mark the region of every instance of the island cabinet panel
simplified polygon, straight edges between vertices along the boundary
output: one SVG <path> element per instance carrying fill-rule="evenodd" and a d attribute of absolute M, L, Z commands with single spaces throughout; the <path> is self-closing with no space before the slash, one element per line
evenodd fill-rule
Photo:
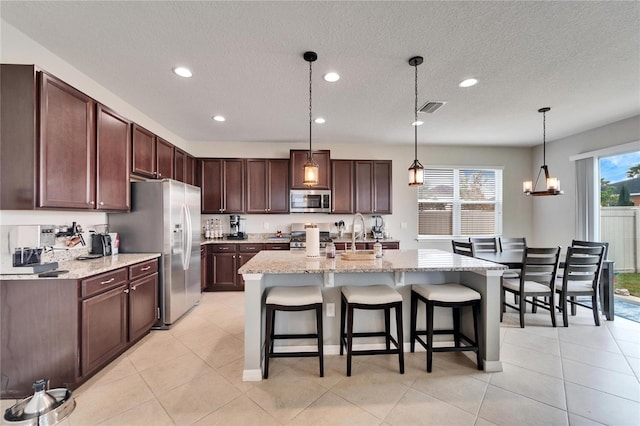
<path fill-rule="evenodd" d="M 174 149 L 174 179 L 178 181 L 187 183 L 186 176 L 187 175 L 186 170 L 186 158 L 187 156 L 185 152 L 176 147 Z"/>
<path fill-rule="evenodd" d="M 39 114 L 40 135 L 39 156 L 39 206 L 49 208 L 93 209 L 95 205 L 95 101 L 84 94 L 52 76 L 41 72 L 39 76 L 40 99 Z"/>
<path fill-rule="evenodd" d="M 245 165 L 246 163 L 244 159 L 201 159 L 201 179 L 202 213 L 245 213 Z"/>
<path fill-rule="evenodd" d="M 132 142 L 132 163 L 131 172 L 144 177 L 152 178 L 156 178 L 156 136 L 151 132 L 134 123 L 133 125 Z"/>
<path fill-rule="evenodd" d="M 174 146 L 167 141 L 159 137 L 156 137 L 156 153 L 157 179 L 174 179 Z"/>
<path fill-rule="evenodd" d="M 127 283 L 95 296 L 86 299 L 81 302 L 81 322 L 82 352 L 81 363 L 83 376 L 92 373 L 124 349 L 127 344 L 127 302 L 129 289 Z"/>
<path fill-rule="evenodd" d="M 279 213 L 288 213 L 289 209 L 288 201 L 289 193 L 288 189 L 289 179 L 289 160 L 285 159 L 247 159 L 247 177 L 246 182 L 247 206 L 246 213 L 253 213 L 270 214 Z"/>
<path fill-rule="evenodd" d="M 350 214 L 355 212 L 354 207 L 354 160 L 331 160 L 331 167 L 332 213 L 343 214 Z"/>
<path fill-rule="evenodd" d="M 307 161 L 308 157 L 308 150 L 290 150 L 290 189 L 309 189 L 309 187 L 304 185 L 304 165 Z M 313 186 L 313 189 L 331 189 L 330 156 L 330 150 L 313 150 L 312 153 L 313 160 L 319 165 L 318 176 L 318 184 Z"/>
<path fill-rule="evenodd" d="M 130 166 L 131 134 L 132 123 L 128 120 L 102 105 L 97 104 L 97 132 L 96 143 L 97 149 L 96 170 L 97 180 L 96 184 L 97 202 L 96 209 L 111 211 L 130 211 L 130 186 L 129 182 Z"/>
<path fill-rule="evenodd" d="M 387 214 L 392 214 L 392 162 L 389 160 L 355 160 L 355 211 L 362 213 Z"/>

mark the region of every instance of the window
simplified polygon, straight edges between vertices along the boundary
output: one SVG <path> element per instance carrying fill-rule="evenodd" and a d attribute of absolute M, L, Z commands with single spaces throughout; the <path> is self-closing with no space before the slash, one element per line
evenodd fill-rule
<path fill-rule="evenodd" d="M 425 168 L 425 184 L 418 188 L 418 237 L 460 237 L 490 235 L 500 235 L 502 228 L 502 169 L 466 168 Z"/>

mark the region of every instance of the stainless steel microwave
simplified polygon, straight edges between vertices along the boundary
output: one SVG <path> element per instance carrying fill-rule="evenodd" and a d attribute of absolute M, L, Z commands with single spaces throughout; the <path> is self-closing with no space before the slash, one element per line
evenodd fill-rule
<path fill-rule="evenodd" d="M 290 213 L 330 213 L 331 209 L 331 190 L 316 190 L 310 189 L 308 190 L 290 190 Z"/>

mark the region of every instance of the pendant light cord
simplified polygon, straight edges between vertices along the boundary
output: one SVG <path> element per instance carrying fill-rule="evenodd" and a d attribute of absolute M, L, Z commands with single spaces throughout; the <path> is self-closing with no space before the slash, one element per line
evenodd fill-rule
<path fill-rule="evenodd" d="M 311 143 L 312 139 L 312 63 L 310 60 L 309 65 L 309 147 L 308 160 L 311 161 L 312 157 L 312 147 Z"/>
<path fill-rule="evenodd" d="M 543 111 L 543 164 L 546 165 L 546 111 Z"/>
<path fill-rule="evenodd" d="M 415 91 L 414 114 L 414 158 L 417 162 L 417 130 L 418 126 L 417 121 L 417 113 L 418 97 L 417 74 L 417 62 L 414 66 L 415 72 Z"/>

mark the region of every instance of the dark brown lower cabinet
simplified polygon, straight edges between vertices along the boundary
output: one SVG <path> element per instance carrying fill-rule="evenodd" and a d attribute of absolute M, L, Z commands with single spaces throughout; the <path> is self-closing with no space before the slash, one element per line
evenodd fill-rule
<path fill-rule="evenodd" d="M 82 342 L 81 369 L 83 377 L 88 375 L 108 361 L 125 348 L 127 344 L 127 305 L 129 286 L 126 284 L 81 301 L 81 330 Z"/>
<path fill-rule="evenodd" d="M 356 242 L 356 250 L 373 250 L 374 242 Z M 396 241 L 388 241 L 386 242 L 381 242 L 383 250 L 392 249 L 399 249 L 400 243 Z M 336 250 L 340 250 L 343 251 L 351 248 L 351 243 L 341 242 L 335 243 Z"/>
<path fill-rule="evenodd" d="M 242 287 L 238 287 L 236 282 L 237 268 L 237 263 L 236 244 L 213 244 L 211 247 L 212 255 L 207 258 L 212 260 L 211 276 L 208 289 L 214 291 L 233 291 L 242 290 Z"/>
<path fill-rule="evenodd" d="M 150 276 L 133 281 L 129 285 L 129 341 L 132 342 L 145 335 L 158 320 L 158 274 L 156 273 Z"/>

